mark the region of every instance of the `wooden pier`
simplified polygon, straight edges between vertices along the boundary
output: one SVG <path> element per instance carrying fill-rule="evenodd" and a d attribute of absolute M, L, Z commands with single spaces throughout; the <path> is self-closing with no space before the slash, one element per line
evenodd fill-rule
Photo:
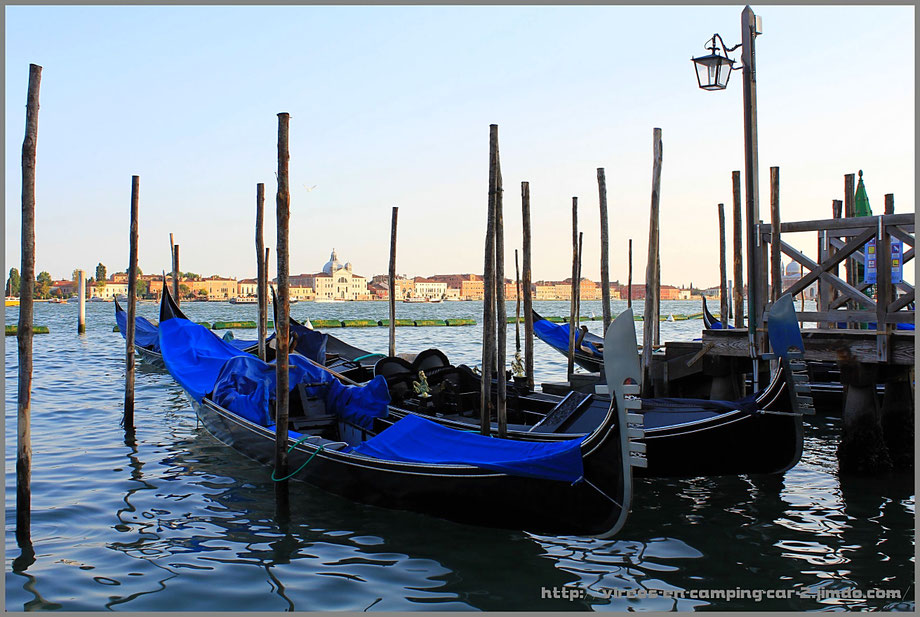
<path fill-rule="evenodd" d="M 817 310 L 797 312 L 800 322 L 813 326 L 803 329 L 805 361 L 837 363 L 844 392 L 843 410 L 844 428 L 838 454 L 841 471 L 877 472 L 913 466 L 913 377 L 915 338 L 914 330 L 897 329 L 898 324 L 915 324 L 915 288 L 900 276 L 914 257 L 914 213 L 894 214 L 894 195 L 885 195 L 885 215 L 853 217 L 852 201 L 854 174 L 845 175 L 846 201 L 834 201 L 834 218 L 780 223 L 778 205 L 771 214 L 772 224 L 757 222 L 754 226 L 755 247 L 748 247 L 747 256 L 759 277 L 748 283 L 757 286 L 759 305 L 747 308 L 746 314 L 754 316 L 754 329 L 704 330 L 700 350 L 711 358 L 705 365 L 714 378 L 713 391 L 721 381 L 740 379 L 737 360 L 761 357 L 769 351 L 765 324 L 776 294 L 767 291 L 782 289 L 781 272 L 776 266 L 780 252 L 802 266 L 803 277 L 782 292 L 797 296 L 817 282 Z M 817 249 L 817 262 L 787 240 L 792 234 L 807 234 Z M 666 361 L 657 376 L 666 383 L 677 376 L 667 374 L 680 363 Z"/>

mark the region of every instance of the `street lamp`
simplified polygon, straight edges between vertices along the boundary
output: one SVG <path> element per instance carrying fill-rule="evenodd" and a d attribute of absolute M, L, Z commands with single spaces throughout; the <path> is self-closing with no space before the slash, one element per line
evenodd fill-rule
<path fill-rule="evenodd" d="M 755 15 L 750 6 L 746 6 L 741 15 L 741 43 L 727 49 L 718 33 L 711 38 L 710 55 L 693 59 L 700 88 L 707 90 L 721 90 L 726 87 L 734 62 L 726 55 L 741 46 L 742 52 L 745 156 L 745 181 L 747 226 L 748 324 L 749 342 L 751 357 L 755 358 L 764 345 L 757 331 L 763 320 L 763 311 L 758 298 L 766 295 L 766 289 L 755 283 L 762 265 L 757 263 L 758 253 L 755 249 L 757 242 L 755 228 L 759 220 L 759 199 L 758 176 L 755 52 L 753 39 L 762 32 L 761 18 Z M 754 381 L 755 389 L 757 384 L 757 372 L 755 359 Z M 716 38 L 721 46 L 721 55 L 718 49 Z"/>
<path fill-rule="evenodd" d="M 695 65 L 699 87 L 705 90 L 722 90 L 726 88 L 732 71 L 734 67 L 734 60 L 728 57 L 727 53 L 736 50 L 740 45 L 736 45 L 730 49 L 726 47 L 720 35 L 716 32 L 705 47 L 711 51 L 709 55 L 691 58 Z M 721 45 L 721 53 L 719 53 L 719 45 Z"/>

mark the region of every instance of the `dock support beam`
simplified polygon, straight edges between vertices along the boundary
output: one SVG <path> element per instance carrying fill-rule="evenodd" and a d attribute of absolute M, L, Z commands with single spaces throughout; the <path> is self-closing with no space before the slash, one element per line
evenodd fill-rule
<path fill-rule="evenodd" d="M 845 397 L 843 415 L 843 429 L 837 453 L 839 468 L 842 473 L 873 474 L 888 471 L 893 467 L 888 449 L 883 438 L 876 392 L 878 365 L 851 361 L 840 362 L 841 381 L 845 389 Z"/>
<path fill-rule="evenodd" d="M 138 212 L 139 190 L 139 176 L 133 175 L 132 180 L 130 215 L 128 293 L 126 329 L 125 335 L 126 341 L 126 370 L 123 424 L 126 432 L 134 432 L 135 365 L 135 327 L 137 278 L 138 240 Z"/>
<path fill-rule="evenodd" d="M 265 250 L 263 233 L 264 203 L 264 183 L 257 183 L 256 200 L 256 224 L 255 235 L 257 266 L 258 335 L 258 355 L 261 360 L 266 361 L 267 315 L 267 305 L 268 301 L 267 284 L 267 255 L 263 258 Z"/>

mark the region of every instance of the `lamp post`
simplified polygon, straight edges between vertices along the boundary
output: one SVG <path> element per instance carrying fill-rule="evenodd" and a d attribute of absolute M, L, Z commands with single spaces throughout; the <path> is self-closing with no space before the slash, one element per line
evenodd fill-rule
<path fill-rule="evenodd" d="M 741 13 L 741 43 L 727 49 L 720 35 L 715 34 L 710 41 L 710 54 L 692 59 L 695 65 L 699 87 L 705 90 L 722 90 L 726 88 L 732 70 L 738 70 L 727 54 L 741 46 L 742 52 L 744 123 L 746 213 L 747 221 L 748 329 L 751 358 L 756 358 L 762 346 L 757 333 L 757 327 L 763 319 L 759 286 L 755 282 L 759 275 L 758 253 L 756 249 L 757 240 L 755 229 L 759 219 L 758 153 L 757 140 L 756 83 L 754 39 L 762 33 L 761 20 L 747 5 Z M 754 379 L 755 389 L 757 385 L 757 370 L 755 361 Z"/>

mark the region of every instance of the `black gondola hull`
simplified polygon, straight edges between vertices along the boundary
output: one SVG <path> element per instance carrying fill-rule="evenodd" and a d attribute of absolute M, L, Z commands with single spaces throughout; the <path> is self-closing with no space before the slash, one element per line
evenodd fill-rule
<path fill-rule="evenodd" d="M 319 451 L 311 442 L 300 444 L 289 455 L 289 469 L 295 470 L 313 457 L 295 477 L 328 492 L 370 505 L 414 511 L 462 523 L 523 530 L 544 534 L 610 535 L 622 524 L 624 512 L 620 504 L 628 504 L 630 487 L 624 482 L 621 468 L 608 463 L 618 459 L 620 444 L 615 426 L 608 426 L 608 435 L 595 440 L 592 448 L 583 449 L 586 482 L 570 483 L 509 475 L 462 465 L 436 466 L 385 461 L 329 450 Z M 218 439 L 247 457 L 267 465 L 274 463 L 275 437 L 271 430 L 248 422 L 206 399 L 195 409 L 206 429 Z"/>

